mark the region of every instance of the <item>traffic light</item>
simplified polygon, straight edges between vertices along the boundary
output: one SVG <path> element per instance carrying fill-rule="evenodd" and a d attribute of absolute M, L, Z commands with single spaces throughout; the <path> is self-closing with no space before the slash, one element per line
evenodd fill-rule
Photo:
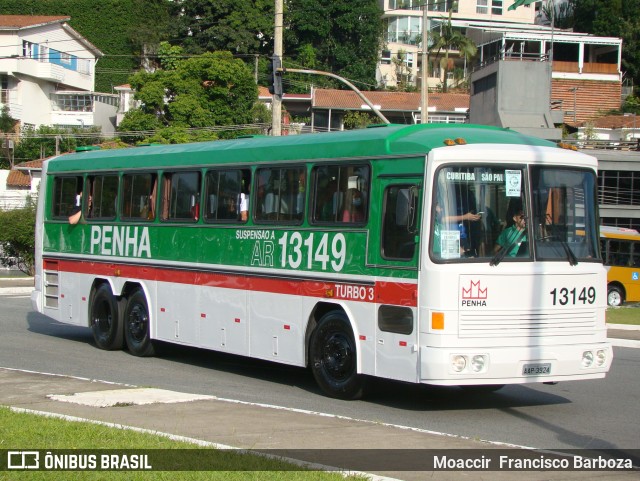
<path fill-rule="evenodd" d="M 278 70 L 282 67 L 282 63 L 279 56 L 270 57 L 270 61 L 268 65 L 268 88 L 270 93 L 281 97 L 283 95 L 282 78 L 282 72 Z"/>

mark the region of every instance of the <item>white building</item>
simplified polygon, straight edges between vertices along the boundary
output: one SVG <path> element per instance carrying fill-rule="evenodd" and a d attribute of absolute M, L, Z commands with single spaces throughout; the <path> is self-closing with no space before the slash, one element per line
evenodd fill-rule
<path fill-rule="evenodd" d="M 420 84 L 420 62 L 424 0 L 379 0 L 384 13 L 385 29 L 385 45 L 377 71 L 377 80 L 380 85 L 387 87 L 395 87 L 398 81 L 398 63 L 403 64 L 409 84 L 416 85 Z M 515 0 L 428 0 L 428 8 L 429 30 L 436 30 L 442 22 L 447 21 L 450 10 L 452 21 L 472 21 L 490 22 L 496 25 L 503 24 L 535 24 L 541 2 L 517 8 L 513 10 L 507 9 Z M 429 58 L 429 75 L 428 82 L 429 88 L 435 88 L 442 82 L 444 73 L 440 67 L 440 58 Z M 466 65 L 463 59 L 455 59 L 455 68 L 448 72 L 449 85 L 466 77 L 470 66 Z M 456 58 L 456 52 L 451 52 L 451 57 Z"/>
<path fill-rule="evenodd" d="M 103 132 L 113 132 L 115 128 L 115 114 L 118 96 L 109 94 L 99 94 L 94 92 L 96 64 L 103 53 L 68 25 L 69 16 L 0 15 L 0 107 L 8 105 L 10 115 L 22 125 L 36 127 L 43 125 L 66 127 L 79 127 L 100 126 Z"/>

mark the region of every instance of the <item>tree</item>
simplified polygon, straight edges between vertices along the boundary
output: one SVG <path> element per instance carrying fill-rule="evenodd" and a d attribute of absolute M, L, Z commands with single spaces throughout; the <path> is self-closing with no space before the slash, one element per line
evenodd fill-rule
<path fill-rule="evenodd" d="M 13 158 L 7 136 L 0 136 L 0 169 L 13 168 Z M 5 104 L 0 111 L 0 133 L 5 133 L 7 134 L 13 132 L 17 121 L 11 117 L 8 106 Z M 2 146 L 5 140 L 7 141 L 3 148 Z"/>
<path fill-rule="evenodd" d="M 309 48 L 313 48 L 313 54 L 318 70 L 326 70 L 368 87 L 376 86 L 375 74 L 383 33 L 383 13 L 377 0 L 293 0 L 287 4 L 288 9 L 285 13 L 285 53 L 294 57 L 300 56 L 304 53 L 309 59 Z"/>
<path fill-rule="evenodd" d="M 366 112 L 354 111 L 350 111 L 345 114 L 343 121 L 345 130 L 360 129 L 379 122 L 378 116 L 374 116 Z"/>
<path fill-rule="evenodd" d="M 172 15 L 174 19 L 171 36 L 175 43 L 179 42 L 184 48 L 187 53 L 200 53 L 211 51 L 227 50 L 237 54 L 261 53 L 266 54 L 272 50 L 272 41 L 274 26 L 274 0 L 177 0 L 172 3 Z"/>
<path fill-rule="evenodd" d="M 558 4 L 555 0 L 547 0 L 542 6 L 542 13 L 550 23 L 553 18 L 553 23 L 555 28 L 565 29 L 573 27 L 575 22 L 574 13 L 574 8 L 575 0 L 569 0 Z"/>
<path fill-rule="evenodd" d="M 627 113 L 640 114 L 640 98 L 634 95 L 629 95 L 625 100 L 622 106 L 622 112 Z"/>
<path fill-rule="evenodd" d="M 574 30 L 578 32 L 589 33 L 600 36 L 608 36 L 619 37 L 623 39 L 622 54 L 622 68 L 628 77 L 633 78 L 635 85 L 640 84 L 640 24 L 638 20 L 640 16 L 640 1 L 636 0 L 570 0 L 573 6 L 574 18 Z"/>
<path fill-rule="evenodd" d="M 15 261 L 20 270 L 29 275 L 34 275 L 35 241 L 35 231 L 36 209 L 35 202 L 29 197 L 26 204 L 23 208 L 4 211 L 0 210 L 0 250 L 3 254 L 0 258 L 0 264 L 7 266 L 13 266 Z"/>
<path fill-rule="evenodd" d="M 152 73 L 139 72 L 130 79 L 130 84 L 136 92 L 135 98 L 141 102 L 141 106 L 128 112 L 120 126 L 120 131 L 139 130 L 153 130 L 165 128 L 188 129 L 253 123 L 253 107 L 258 98 L 257 87 L 250 70 L 241 60 L 235 59 L 230 52 L 215 52 L 175 62 L 175 68 L 167 70 L 158 70 Z M 160 137 L 169 141 L 184 138 L 183 129 Z"/>
<path fill-rule="evenodd" d="M 23 127 L 20 136 L 20 140 L 16 145 L 14 150 L 16 162 L 20 162 L 50 157 L 58 153 L 62 153 L 74 151 L 78 145 L 77 139 L 74 134 L 82 133 L 82 145 L 93 145 L 99 143 L 100 139 L 99 133 L 101 128 L 95 127 L 87 129 L 69 129 L 59 128 L 42 125 L 36 129 L 31 126 Z M 96 133 L 95 137 L 86 137 L 86 133 Z"/>
<path fill-rule="evenodd" d="M 468 60 L 475 56 L 477 49 L 475 43 L 452 25 L 452 12 L 450 9 L 448 20 L 443 22 L 439 32 L 433 32 L 431 35 L 433 39 L 432 47 L 428 50 L 436 52 L 436 59 L 444 50 L 444 56 L 439 63 L 444 72 L 443 87 L 443 92 L 447 92 L 447 80 L 448 72 L 454 68 L 453 61 L 449 59 L 449 53 L 450 49 L 459 51 L 460 55 Z"/>

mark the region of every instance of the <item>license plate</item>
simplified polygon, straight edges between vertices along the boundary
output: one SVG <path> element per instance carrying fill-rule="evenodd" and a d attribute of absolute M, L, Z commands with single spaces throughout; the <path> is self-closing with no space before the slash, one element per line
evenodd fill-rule
<path fill-rule="evenodd" d="M 526 376 L 527 375 L 547 375 L 551 373 L 551 363 L 542 363 L 540 364 L 525 364 L 523 367 L 522 374 Z"/>

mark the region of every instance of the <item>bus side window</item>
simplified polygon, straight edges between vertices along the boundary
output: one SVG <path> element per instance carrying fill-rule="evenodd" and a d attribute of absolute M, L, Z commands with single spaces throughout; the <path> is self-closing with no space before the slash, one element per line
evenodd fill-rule
<path fill-rule="evenodd" d="M 108 175 L 97 175 L 88 178 L 85 190 L 90 195 L 91 203 L 86 212 L 85 216 L 89 219 L 114 219 L 116 216 L 116 211 L 118 188 L 118 176 L 113 173 Z"/>
<path fill-rule="evenodd" d="M 368 216 L 370 167 L 365 164 L 362 165 L 331 165 L 316 167 L 313 171 L 313 195 L 311 223 L 332 223 L 361 224 L 366 222 Z"/>
<path fill-rule="evenodd" d="M 254 218 L 258 221 L 278 221 L 291 224 L 297 224 L 301 222 L 304 213 L 306 173 L 303 167 L 290 167 L 286 168 L 269 168 L 259 169 L 256 173 L 256 197 Z"/>
<path fill-rule="evenodd" d="M 163 178 L 162 193 L 162 203 L 161 220 L 166 221 L 174 220 L 195 222 L 199 219 L 200 197 L 200 172 L 196 171 L 181 171 L 172 173 L 165 173 Z"/>
<path fill-rule="evenodd" d="M 153 220 L 155 217 L 155 205 L 157 193 L 157 178 L 156 174 L 148 173 L 136 173 L 134 174 L 125 174 L 123 177 L 123 205 L 122 218 L 133 220 Z"/>
<path fill-rule="evenodd" d="M 83 179 L 79 176 L 61 176 L 54 179 L 54 193 L 51 213 L 53 218 L 68 221 L 68 218 L 74 210 L 82 192 L 83 186 Z"/>
<path fill-rule="evenodd" d="M 216 169 L 207 172 L 205 178 L 205 203 L 201 209 L 203 217 L 206 222 L 246 222 L 246 218 L 243 219 L 242 208 L 248 208 L 249 202 L 251 172 L 249 169 L 220 170 Z"/>

